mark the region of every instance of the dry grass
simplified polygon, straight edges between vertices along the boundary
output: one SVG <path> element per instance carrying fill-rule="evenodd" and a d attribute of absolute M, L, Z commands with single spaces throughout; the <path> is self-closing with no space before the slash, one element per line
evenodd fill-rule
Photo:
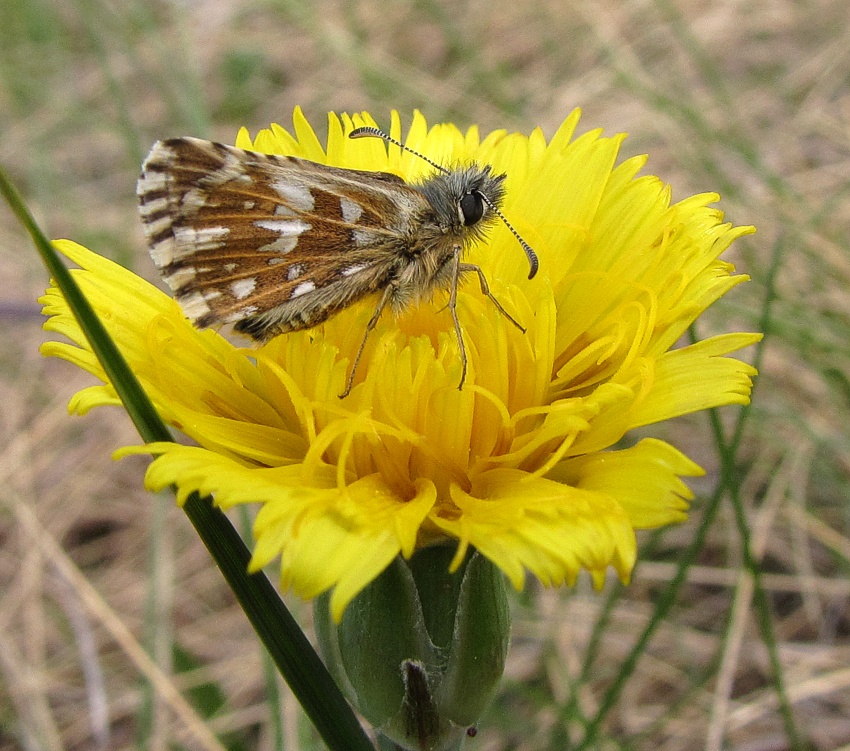
<path fill-rule="evenodd" d="M 134 181 L 142 153 L 157 136 L 189 134 L 232 140 L 237 126 L 286 122 L 296 102 L 318 123 L 327 110 L 423 110 L 429 119 L 527 131 L 537 124 L 549 135 L 573 106 L 584 107 L 583 127 L 631 132 L 624 154 L 650 152 L 649 170 L 672 183 L 676 197 L 717 188 L 730 221 L 760 228 L 730 255 L 755 280 L 712 311 L 704 331 L 768 326 L 762 373 L 737 462 L 741 500 L 764 573 L 761 589 L 746 570 L 732 504 L 724 500 L 701 553 L 602 726 L 598 748 L 668 751 L 697 748 L 760 751 L 793 747 L 795 736 L 779 710 L 773 668 L 757 618 L 760 595 L 770 607 L 772 630 L 801 748 L 850 750 L 850 504 L 850 347 L 848 306 L 850 201 L 850 11 L 845 0 L 726 2 L 443 2 L 270 2 L 203 0 L 183 6 L 134 2 L 23 0 L 0 5 L 0 161 L 15 178 L 51 235 L 72 237 L 151 276 L 135 214 Z M 143 748 L 272 749 L 261 649 L 206 553 L 171 500 L 152 498 L 141 489 L 142 460 L 109 461 L 111 449 L 138 441 L 126 416 L 115 409 L 72 420 L 64 411 L 68 397 L 90 382 L 69 366 L 36 354 L 43 337 L 34 300 L 45 286 L 45 274 L 9 212 L 0 209 L 0 313 L 6 345 L 0 357 L 0 749 L 133 749 L 144 718 L 152 717 Z M 718 449 L 704 416 L 657 429 L 709 469 L 689 524 L 643 539 L 646 552 L 633 586 L 623 593 L 529 591 L 516 601 L 512 660 L 499 699 L 470 750 L 573 748 L 652 613 L 710 502 L 718 477 Z M 284 692 L 285 749 L 320 748 Z M 155 686 L 153 711 L 144 703 Z"/>

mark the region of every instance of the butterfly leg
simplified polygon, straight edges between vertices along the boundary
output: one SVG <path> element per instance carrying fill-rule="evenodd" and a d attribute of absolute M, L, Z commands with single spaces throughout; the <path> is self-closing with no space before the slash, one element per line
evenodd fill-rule
<path fill-rule="evenodd" d="M 474 264 L 462 263 L 458 263 L 457 266 L 456 278 L 460 273 L 469 272 L 473 272 L 477 273 L 479 280 L 482 294 L 489 298 L 502 315 L 517 327 L 521 332 L 526 333 L 526 329 L 507 312 L 490 290 L 489 285 L 481 268 Z M 456 283 L 453 287 L 453 293 L 456 288 Z"/>
<path fill-rule="evenodd" d="M 461 246 L 455 246 L 453 250 L 453 268 L 450 295 L 448 305 L 451 313 L 458 342 L 459 350 L 462 366 L 461 376 L 458 390 L 462 390 L 467 371 L 467 356 L 462 331 L 456 309 L 457 305 L 457 293 L 460 274 L 465 266 L 470 266 L 470 264 L 461 264 L 460 259 Z"/>
<path fill-rule="evenodd" d="M 467 357 L 465 345 L 457 312 L 457 293 L 460 275 L 466 272 L 475 272 L 478 276 L 482 294 L 489 298 L 501 314 L 525 334 L 526 329 L 513 318 L 504 308 L 498 300 L 491 292 L 485 276 L 481 268 L 475 264 L 461 263 L 460 258 L 461 247 L 455 246 L 453 254 L 453 262 L 454 262 L 450 295 L 448 306 L 451 312 L 458 341 L 462 367 L 461 381 L 458 387 L 460 391 L 464 383 L 467 371 Z"/>
<path fill-rule="evenodd" d="M 340 399 L 347 397 L 353 386 L 354 377 L 360 360 L 365 348 L 366 342 L 370 332 L 374 329 L 378 322 L 385 307 L 396 291 L 396 286 L 391 283 L 385 287 L 380 300 L 375 310 L 366 327 L 364 335 L 354 359 L 344 391 L 339 396 Z"/>

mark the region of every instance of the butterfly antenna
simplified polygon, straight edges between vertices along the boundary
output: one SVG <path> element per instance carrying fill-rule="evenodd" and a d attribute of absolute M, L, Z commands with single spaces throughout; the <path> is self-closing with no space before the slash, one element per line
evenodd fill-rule
<path fill-rule="evenodd" d="M 530 271 L 527 279 L 532 279 L 536 274 L 538 270 L 539 262 L 537 254 L 526 241 L 522 238 L 518 232 L 510 223 L 498 207 L 483 193 L 479 193 L 484 201 L 489 207 L 504 223 L 522 247 L 528 258 L 530 265 Z"/>
<path fill-rule="evenodd" d="M 349 138 L 378 137 L 396 146 L 417 156 L 436 169 L 446 174 L 451 173 L 448 169 L 390 136 L 379 128 L 372 126 L 362 126 L 356 128 L 349 133 Z M 517 240 L 528 257 L 530 268 L 528 279 L 532 279 L 538 271 L 539 262 L 537 254 L 520 235 L 490 198 L 479 191 L 482 198 L 491 210 L 501 219 Z"/>
<path fill-rule="evenodd" d="M 399 147 L 403 150 L 407 151 L 417 156 L 441 172 L 448 174 L 450 171 L 422 154 L 412 149 L 383 131 L 376 127 L 370 126 L 362 126 L 351 131 L 348 137 L 354 139 L 366 137 L 379 137 L 390 143 Z"/>

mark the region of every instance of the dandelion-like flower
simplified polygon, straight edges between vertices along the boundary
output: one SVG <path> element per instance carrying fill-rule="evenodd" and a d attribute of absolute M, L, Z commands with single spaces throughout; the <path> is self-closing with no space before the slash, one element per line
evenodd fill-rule
<path fill-rule="evenodd" d="M 372 298 L 355 303 L 316 328 L 284 334 L 257 348 L 238 347 L 213 330 L 195 330 L 172 299 L 132 273 L 70 241 L 58 241 L 57 248 L 81 267 L 75 276 L 164 419 L 199 445 L 154 444 L 146 482 L 152 490 L 175 484 L 181 502 L 194 490 L 212 495 L 220 507 L 259 502 L 251 567 L 257 571 L 280 556 L 282 585 L 307 599 L 332 589 L 331 610 L 337 621 L 349 601 L 396 558 L 439 541 L 456 540 L 455 568 L 472 546 L 502 570 L 518 589 L 529 571 L 547 585 L 572 584 L 583 567 L 600 586 L 610 566 L 626 581 L 636 559 L 635 530 L 684 520 L 690 492 L 681 478 L 702 473 L 697 465 L 668 443 L 647 438 L 628 448 L 611 449 L 631 429 L 707 408 L 748 401 L 754 368 L 727 355 L 758 340 L 758 334 L 730 333 L 676 348 L 684 332 L 706 308 L 746 277 L 718 258 L 732 242 L 753 229 L 725 224 L 711 193 L 670 204 L 670 188 L 653 176 L 636 177 L 646 159 L 636 157 L 614 166 L 622 137 L 606 138 L 596 131 L 573 138 L 580 114 L 575 111 L 548 143 L 539 129 L 528 136 L 497 131 L 482 139 L 474 127 L 463 133 L 451 124 L 429 128 L 417 112 L 404 143 L 442 165 L 479 161 L 507 174 L 504 212 L 540 257 L 540 274 L 529 282 L 525 257 L 507 227 L 496 223 L 465 259 L 482 267 L 494 295 L 525 329 L 524 333 L 497 311 L 472 280 L 458 291 L 458 313 L 469 357 L 465 385 L 458 391 L 462 364 L 450 312 L 441 298 L 380 319 L 367 342 L 349 397 L 338 398 L 375 306 Z M 351 141 L 345 136 L 355 126 L 375 124 L 369 116 L 331 117 L 325 149 L 299 110 L 295 110 L 293 135 L 275 124 L 252 141 L 243 129 L 235 145 L 260 152 L 293 155 L 338 167 L 390 172 L 412 181 L 433 169 L 420 158 L 373 139 Z M 71 341 L 45 343 L 43 353 L 68 359 L 104 381 L 75 395 L 69 409 L 78 413 L 119 400 L 58 291 L 51 287 L 44 297 L 47 327 Z M 403 137 L 394 113 L 390 135 Z"/>

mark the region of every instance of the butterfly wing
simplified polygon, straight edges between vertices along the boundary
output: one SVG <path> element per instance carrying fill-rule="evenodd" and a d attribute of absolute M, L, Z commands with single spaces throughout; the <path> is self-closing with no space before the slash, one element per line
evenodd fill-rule
<path fill-rule="evenodd" d="M 267 155 L 198 139 L 182 138 L 158 142 L 145 160 L 138 186 L 141 215 L 154 262 L 189 318 L 200 327 L 222 322 L 235 323 L 236 329 L 259 339 L 317 324 L 358 299 L 385 286 L 403 262 L 405 244 L 429 206 L 423 195 L 392 174 L 333 168 L 294 157 Z"/>

